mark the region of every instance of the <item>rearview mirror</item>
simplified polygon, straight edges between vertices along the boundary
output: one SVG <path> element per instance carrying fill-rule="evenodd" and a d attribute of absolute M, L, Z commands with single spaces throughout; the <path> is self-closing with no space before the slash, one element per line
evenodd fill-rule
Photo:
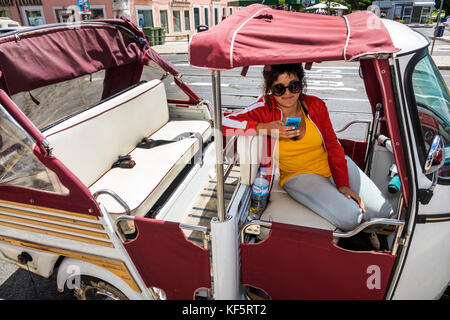
<path fill-rule="evenodd" d="M 434 189 L 437 184 L 438 180 L 438 171 L 445 163 L 445 154 L 444 143 L 442 137 L 436 134 L 428 151 L 427 157 L 424 166 L 424 171 L 426 175 L 433 174 L 432 178 L 432 182 L 431 186 L 427 189 L 419 189 L 419 201 L 424 205 L 428 204 L 433 196 Z"/>
<path fill-rule="evenodd" d="M 427 175 L 431 173 L 437 172 L 445 163 L 444 147 L 444 143 L 442 138 L 440 135 L 436 135 L 434 138 L 432 143 L 428 151 L 427 157 L 424 166 L 424 171 Z"/>

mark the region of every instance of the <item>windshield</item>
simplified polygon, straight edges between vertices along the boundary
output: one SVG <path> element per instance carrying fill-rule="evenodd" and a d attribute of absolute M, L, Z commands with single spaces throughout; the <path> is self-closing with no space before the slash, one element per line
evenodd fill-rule
<path fill-rule="evenodd" d="M 68 191 L 59 181 L 55 174 L 42 165 L 33 154 L 34 141 L 19 125 L 0 104 L 0 185 L 11 185 L 18 186 L 45 191 L 61 193 L 67 193 Z"/>
<path fill-rule="evenodd" d="M 96 103 L 100 102 L 103 89 L 103 84 L 106 72 L 102 70 L 90 75 L 86 75 L 70 80 L 61 82 L 26 92 L 17 93 L 11 97 L 15 103 L 33 123 L 38 129 L 42 130 L 51 125 L 57 122 L 81 111 Z"/>
<path fill-rule="evenodd" d="M 181 89 L 175 83 L 173 75 L 169 74 L 170 73 L 164 71 L 161 67 L 154 62 L 150 61 L 149 65 L 144 65 L 143 72 L 141 77 L 141 81 L 150 81 L 154 79 L 158 79 L 162 81 L 164 85 L 166 91 L 167 99 L 170 100 L 175 100 L 188 101 L 189 99 L 188 95 Z"/>
<path fill-rule="evenodd" d="M 449 90 L 435 64 L 429 56 L 426 56 L 416 64 L 412 77 L 412 81 L 414 93 L 422 134 L 423 141 L 419 141 L 426 152 L 429 148 L 435 135 L 439 135 L 443 138 L 446 151 L 445 152 L 446 163 L 439 173 L 439 177 L 450 180 L 450 95 Z"/>

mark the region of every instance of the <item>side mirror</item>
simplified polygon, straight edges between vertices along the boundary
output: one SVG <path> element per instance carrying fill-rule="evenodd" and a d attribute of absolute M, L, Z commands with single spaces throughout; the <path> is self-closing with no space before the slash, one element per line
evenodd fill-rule
<path fill-rule="evenodd" d="M 443 139 L 440 135 L 436 135 L 428 151 L 427 158 L 424 165 L 424 172 L 426 175 L 433 174 L 433 178 L 432 185 L 427 189 L 419 189 L 419 201 L 424 205 L 428 204 L 432 197 L 434 189 L 437 184 L 438 180 L 438 172 L 441 167 L 445 164 L 445 151 Z"/>
<path fill-rule="evenodd" d="M 436 135 L 434 138 L 432 143 L 428 151 L 427 157 L 424 166 L 424 171 L 427 175 L 431 173 L 437 172 L 445 163 L 445 153 L 444 155 L 445 149 L 443 140 L 440 135 Z"/>

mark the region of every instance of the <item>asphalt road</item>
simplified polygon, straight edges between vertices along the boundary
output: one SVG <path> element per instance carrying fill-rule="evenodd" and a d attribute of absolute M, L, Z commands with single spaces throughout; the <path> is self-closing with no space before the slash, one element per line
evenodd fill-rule
<path fill-rule="evenodd" d="M 363 82 L 358 73 L 358 67 L 356 63 L 323 63 L 314 65 L 307 73 L 308 94 L 317 95 L 327 102 L 334 128 L 338 129 L 351 120 L 356 119 L 370 119 L 370 108 L 364 88 Z M 0 299 L 15 300 L 61 300 L 72 299 L 68 294 L 59 294 L 56 290 L 56 281 L 54 276 L 48 279 L 32 274 L 25 270 L 19 269 L 14 266 L 0 261 Z M 247 106 L 262 92 L 261 67 L 253 67 L 249 69 L 246 78 L 240 75 L 240 70 L 222 72 L 222 80 L 223 106 L 231 110 Z M 209 72 L 191 68 L 187 62 L 187 55 L 168 55 L 164 57 L 174 64 L 176 68 L 184 74 L 183 79 L 201 96 L 208 100 L 212 101 L 211 94 L 211 77 Z M 355 139 L 362 138 L 363 127 L 357 126 L 340 136 Z M 435 42 L 435 53 L 439 51 L 445 51 L 449 48 L 448 52 L 450 56 L 450 44 L 441 41 L 442 43 Z M 450 87 L 450 71 L 442 71 L 446 83 Z"/>
<path fill-rule="evenodd" d="M 450 43 L 442 40 L 438 38 L 437 37 L 434 43 L 434 48 L 433 45 L 433 39 L 430 39 L 431 44 L 430 49 L 430 53 L 432 48 L 433 50 L 433 56 L 441 56 L 450 55 Z M 433 28 L 417 28 L 413 29 L 415 30 L 430 37 L 434 35 L 435 29 Z M 449 27 L 445 29 L 443 36 L 445 37 L 449 37 L 450 35 L 450 27 Z"/>

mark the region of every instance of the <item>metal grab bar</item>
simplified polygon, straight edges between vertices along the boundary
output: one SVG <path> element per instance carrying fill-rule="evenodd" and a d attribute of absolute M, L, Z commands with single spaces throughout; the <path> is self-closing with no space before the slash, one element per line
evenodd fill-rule
<path fill-rule="evenodd" d="M 126 240 L 126 239 L 123 233 L 119 227 L 119 223 L 125 220 L 130 221 L 134 221 L 135 216 L 126 215 L 122 215 L 117 218 L 115 222 L 114 227 L 116 233 L 122 242 L 125 242 Z"/>
<path fill-rule="evenodd" d="M 183 224 L 181 223 L 179 226 L 180 228 L 187 229 L 194 231 L 197 231 L 202 232 L 203 236 L 202 238 L 203 242 L 203 245 L 205 249 L 208 249 L 208 244 L 209 238 L 207 234 L 208 230 L 206 226 L 199 226 L 195 225 Z"/>
<path fill-rule="evenodd" d="M 110 195 L 112 197 L 124 208 L 126 213 L 130 216 L 131 215 L 131 211 L 129 207 L 123 199 L 119 197 L 116 193 L 110 190 L 106 189 L 102 189 L 97 191 L 93 194 L 94 199 L 96 200 L 99 195 L 104 194 Z"/>
<path fill-rule="evenodd" d="M 270 222 L 258 220 L 256 220 L 246 224 L 242 229 L 241 232 L 241 243 L 244 243 L 244 239 L 245 233 L 247 229 L 248 228 L 252 226 L 260 226 L 271 229 L 272 223 Z"/>
<path fill-rule="evenodd" d="M 341 238 L 345 238 L 352 237 L 366 228 L 370 226 L 379 224 L 388 225 L 404 226 L 405 222 L 406 221 L 394 219 L 374 218 L 361 224 L 356 228 L 348 232 L 336 232 L 338 231 L 333 232 L 333 237 Z M 249 223 L 244 226 L 241 231 L 241 242 L 244 243 L 244 236 L 247 228 L 251 226 L 255 226 L 255 225 L 264 227 L 269 228 L 273 225 L 271 224 L 273 223 L 259 220 L 254 221 Z"/>
<path fill-rule="evenodd" d="M 352 237 L 366 228 L 370 226 L 379 224 L 386 225 L 390 225 L 403 226 L 406 222 L 402 220 L 393 219 L 375 218 L 370 220 L 366 221 L 361 224 L 356 228 L 348 232 L 336 232 L 338 231 L 333 232 L 333 236 L 339 238 L 345 238 Z"/>
<path fill-rule="evenodd" d="M 370 169 L 372 160 L 372 156 L 374 148 L 375 140 L 375 136 L 378 132 L 381 119 L 380 118 L 381 113 L 383 106 L 381 103 L 377 103 L 375 107 L 375 112 L 372 125 L 368 132 L 366 140 L 367 142 L 366 156 L 364 160 L 364 170 L 363 170 L 370 178 Z"/>
<path fill-rule="evenodd" d="M 338 130 L 335 130 L 336 133 L 339 133 L 344 131 L 349 127 L 354 124 L 365 124 L 370 125 L 372 121 L 373 120 L 362 119 L 358 119 L 360 120 L 355 120 L 348 123 L 342 128 Z"/>

